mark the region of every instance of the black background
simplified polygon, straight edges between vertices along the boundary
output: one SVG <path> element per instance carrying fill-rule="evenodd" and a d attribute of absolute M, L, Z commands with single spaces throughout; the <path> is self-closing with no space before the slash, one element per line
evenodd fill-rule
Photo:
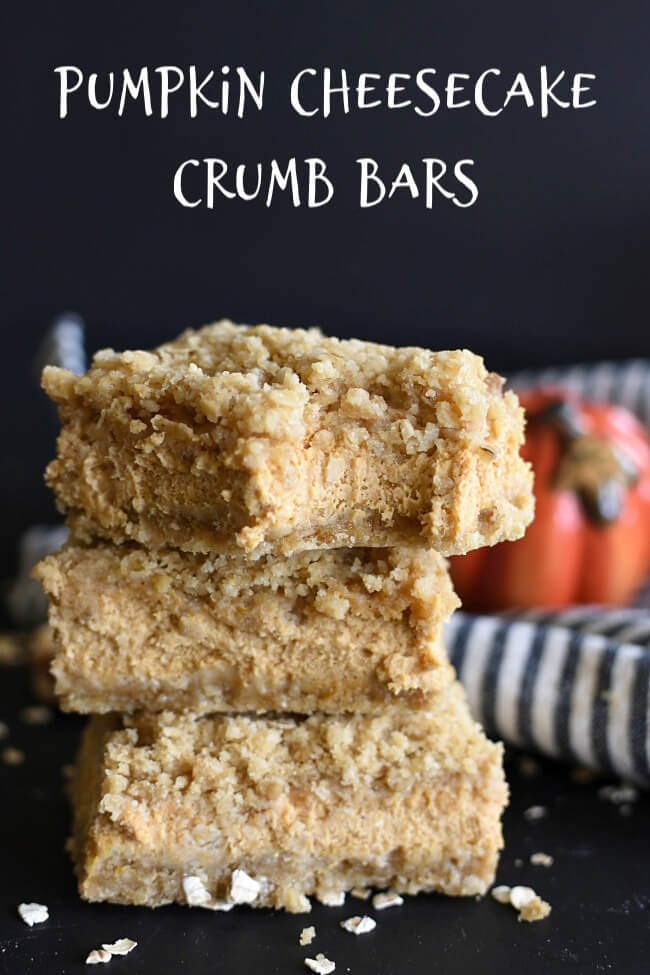
<path fill-rule="evenodd" d="M 5 475 L 0 481 L 2 572 L 13 565 L 14 539 L 25 524 L 52 517 L 53 506 L 41 481 L 41 470 L 52 452 L 54 431 L 28 370 L 38 338 L 53 315 L 70 307 L 85 316 L 90 348 L 155 345 L 186 327 L 227 315 L 242 321 L 293 325 L 319 324 L 329 333 L 436 347 L 470 346 L 502 372 L 530 364 L 650 354 L 646 290 L 650 249 L 650 142 L 648 131 L 650 4 L 585 2 L 509 3 L 237 3 L 92 2 L 3 4 L 3 248 L 0 320 L 3 336 L 2 422 Z M 521 69 L 533 80 L 542 63 L 554 72 L 594 72 L 594 109 L 554 111 L 544 120 L 517 101 L 497 118 L 485 118 L 473 109 L 441 112 L 430 118 L 384 108 L 306 119 L 292 112 L 288 98 L 291 77 L 304 66 L 347 68 L 352 79 L 361 71 L 416 73 L 421 66 L 476 75 L 489 66 L 500 66 L 505 80 Z M 265 109 L 242 118 L 207 112 L 192 120 L 184 100 L 173 101 L 168 119 L 147 118 L 140 112 L 92 111 L 83 97 L 72 95 L 69 118 L 59 120 L 57 65 L 76 64 L 86 73 L 192 62 L 202 71 L 225 64 L 266 71 Z M 182 208 L 172 197 L 172 174 L 183 159 L 218 156 L 234 163 L 324 157 L 336 188 L 332 203 L 321 209 L 294 208 L 281 196 L 268 210 L 261 202 L 218 201 L 215 210 Z M 389 179 L 405 160 L 416 168 L 422 157 L 473 158 L 480 195 L 475 206 L 463 210 L 440 198 L 431 211 L 405 193 L 367 211 L 359 209 L 356 157 L 374 156 Z"/>

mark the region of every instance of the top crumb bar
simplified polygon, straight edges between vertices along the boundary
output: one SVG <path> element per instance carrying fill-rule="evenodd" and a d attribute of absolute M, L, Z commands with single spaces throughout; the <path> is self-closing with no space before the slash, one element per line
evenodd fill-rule
<path fill-rule="evenodd" d="M 131 539 L 153 548 L 171 545 L 192 552 L 289 554 L 303 549 L 404 544 L 418 539 L 447 556 L 522 535 L 533 514 L 532 472 L 519 455 L 524 425 L 523 413 L 513 392 L 502 393 L 502 379 L 487 371 L 481 358 L 465 350 L 437 352 L 325 337 L 317 330 L 238 326 L 226 320 L 183 335 L 151 352 L 100 350 L 83 377 L 52 366 L 43 371 L 43 388 L 59 406 L 62 425 L 57 455 L 45 475 L 78 538 L 102 536 L 119 543 Z"/>

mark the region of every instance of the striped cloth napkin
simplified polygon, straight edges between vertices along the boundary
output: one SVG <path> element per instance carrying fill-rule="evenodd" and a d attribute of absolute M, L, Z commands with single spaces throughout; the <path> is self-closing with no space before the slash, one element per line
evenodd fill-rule
<path fill-rule="evenodd" d="M 650 789 L 650 585 L 636 598 L 634 607 L 618 609 L 590 606 L 555 612 L 538 611 L 488 615 L 455 614 L 447 625 L 446 638 L 449 655 L 467 692 L 473 714 L 490 733 L 516 746 L 601 770 Z M 523 372 L 510 378 L 509 385 L 520 390 L 552 385 L 567 388 L 584 397 L 624 405 L 650 428 L 650 359 Z"/>
<path fill-rule="evenodd" d="M 446 639 L 450 657 L 467 692 L 473 714 L 489 731 L 509 744 L 601 770 L 650 789 L 650 586 L 633 607 L 618 609 L 579 606 L 563 612 L 533 612 L 478 616 L 457 612 L 446 625 Z M 509 385 L 521 390 L 549 384 L 567 387 L 585 397 L 625 405 L 650 428 L 650 359 L 523 372 L 511 378 Z M 62 541 L 62 528 L 31 528 L 21 545 L 21 576 L 12 589 L 14 616 L 24 624 L 44 612 L 43 596 L 26 574 L 30 566 Z M 39 363 L 52 362 L 81 373 L 85 367 L 83 328 L 78 316 L 66 315 L 55 322 L 40 350 Z"/>

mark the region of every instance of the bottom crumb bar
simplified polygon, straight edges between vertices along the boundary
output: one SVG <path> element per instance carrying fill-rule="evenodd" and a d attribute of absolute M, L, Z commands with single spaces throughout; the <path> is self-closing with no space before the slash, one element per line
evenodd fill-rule
<path fill-rule="evenodd" d="M 492 882 L 502 839 L 500 816 L 507 799 L 500 746 L 490 742 L 469 715 L 461 687 L 455 683 L 435 697 L 429 710 L 414 710 L 397 703 L 378 715 L 314 715 L 310 717 L 227 715 L 204 717 L 173 713 L 93 716 L 85 732 L 72 786 L 74 829 L 70 844 L 81 895 L 88 900 L 155 906 L 176 902 L 226 910 L 236 903 L 282 908 L 294 913 L 309 911 L 311 895 L 327 903 L 341 902 L 341 893 L 355 887 L 387 887 L 408 894 L 434 890 L 454 895 L 482 895 Z"/>

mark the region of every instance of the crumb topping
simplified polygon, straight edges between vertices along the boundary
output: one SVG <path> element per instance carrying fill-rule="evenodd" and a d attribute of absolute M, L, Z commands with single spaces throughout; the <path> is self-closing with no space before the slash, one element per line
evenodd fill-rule
<path fill-rule="evenodd" d="M 306 946 L 312 943 L 316 936 L 316 929 L 313 925 L 302 929 L 300 933 L 299 940 L 299 944 L 302 946 Z"/>
<path fill-rule="evenodd" d="M 154 808 L 163 792 L 167 800 L 186 809 L 190 822 L 199 804 L 229 818 L 238 818 L 237 808 L 260 810 L 276 805 L 284 794 L 313 790 L 316 781 L 324 799 L 343 788 L 350 794 L 371 789 L 380 795 L 392 792 L 410 792 L 417 783 L 430 782 L 453 771 L 472 773 L 480 768 L 487 755 L 487 744 L 475 732 L 475 723 L 458 704 L 463 692 L 453 685 L 432 710 L 415 710 L 397 704 L 378 715 L 315 715 L 304 719 L 287 715 L 270 719 L 234 714 L 222 719 L 201 720 L 191 714 L 147 713 L 123 717 L 124 730 L 115 731 L 107 744 L 104 795 L 99 809 L 116 821 L 132 822 L 139 809 Z M 251 902 L 259 893 L 260 883 L 242 871 L 234 871 L 230 901 Z M 453 722 L 447 720 L 449 709 L 459 708 Z M 394 895 L 377 895 L 380 904 Z M 193 767 L 197 770 L 190 778 L 186 770 Z M 238 795 L 238 803 L 233 805 L 230 796 Z M 435 754 L 431 749 L 432 740 L 436 742 Z"/>
<path fill-rule="evenodd" d="M 481 358 L 465 350 L 434 352 L 420 348 L 395 348 L 362 341 L 326 338 L 317 330 L 238 326 L 224 320 L 196 331 L 192 330 L 150 352 L 104 350 L 97 353 L 87 374 L 79 377 L 56 367 L 46 367 L 43 377 L 44 388 L 56 402 L 129 411 L 134 433 L 153 438 L 164 436 L 166 420 L 193 429 L 202 428 L 217 441 L 254 437 L 294 441 L 320 434 L 358 445 L 371 437 L 379 450 L 397 442 L 411 453 L 428 452 L 440 436 L 461 437 L 481 441 L 504 413 L 517 409 L 513 393 L 503 394 L 500 383 L 495 385 Z M 227 415 L 228 426 L 219 429 Z M 151 417 L 159 418 L 151 427 Z"/>

